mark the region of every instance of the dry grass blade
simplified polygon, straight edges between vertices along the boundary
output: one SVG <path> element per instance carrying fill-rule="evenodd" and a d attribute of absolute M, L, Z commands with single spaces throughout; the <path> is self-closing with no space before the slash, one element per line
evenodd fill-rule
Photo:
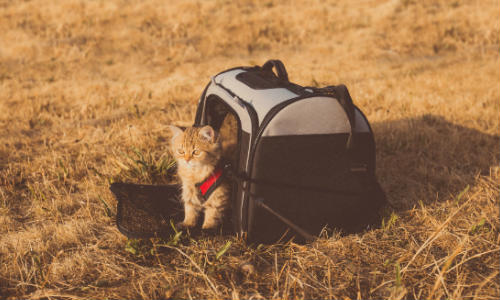
<path fill-rule="evenodd" d="M 478 295 L 484 286 L 490 282 L 492 280 L 499 275 L 500 271 L 495 271 L 484 280 L 483 281 L 478 287 L 475 292 L 474 298 L 477 299 L 479 298 Z"/>
<path fill-rule="evenodd" d="M 209 287 L 212 291 L 215 298 L 219 298 L 218 292 L 216 287 L 212 281 L 210 279 L 195 261 L 188 255 L 180 249 L 176 247 L 174 247 L 167 245 L 161 245 L 161 247 L 172 249 L 178 252 L 183 256 L 188 259 L 193 266 L 197 269 L 200 274 L 204 279 Z"/>
<path fill-rule="evenodd" d="M 495 248 L 497 249 L 493 249 L 483 252 L 477 254 L 467 258 L 459 263 L 448 269 L 447 269 L 446 273 L 450 272 L 462 265 L 474 259 L 482 256 L 488 254 L 500 251 L 500 248 Z"/>
<path fill-rule="evenodd" d="M 26 299 L 34 300 L 51 299 L 67 299 L 76 300 L 89 299 L 86 297 L 81 297 L 74 295 L 62 293 L 52 290 L 47 290 L 41 289 L 32 294 L 27 298 Z"/>
<path fill-rule="evenodd" d="M 467 205 L 468 205 L 472 198 L 471 198 L 465 202 L 450 215 L 434 232 L 420 247 L 409 261 L 401 271 L 401 273 L 405 273 L 405 272 L 418 255 L 436 239 L 441 232 L 450 222 L 458 213 L 461 209 L 462 209 Z"/>
<path fill-rule="evenodd" d="M 458 246 L 453 253 L 449 256 L 440 271 L 439 268 L 440 267 L 436 265 L 437 269 L 439 270 L 438 278 L 437 277 L 434 285 L 430 293 L 429 298 L 434 298 L 434 295 L 440 284 L 441 285 L 442 285 L 448 297 L 450 297 L 448 290 L 444 282 L 443 278 L 447 271 L 449 267 L 457 255 L 461 252 L 466 241 L 464 239 Z"/>

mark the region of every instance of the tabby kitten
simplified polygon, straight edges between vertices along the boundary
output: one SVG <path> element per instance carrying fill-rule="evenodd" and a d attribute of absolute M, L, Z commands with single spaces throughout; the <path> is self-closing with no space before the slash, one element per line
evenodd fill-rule
<path fill-rule="evenodd" d="M 196 225 L 200 212 L 204 210 L 204 221 L 201 229 L 214 229 L 221 224 L 225 212 L 229 205 L 230 192 L 228 183 L 224 182 L 215 189 L 205 201 L 201 195 L 196 184 L 201 182 L 208 178 L 214 171 L 222 156 L 222 150 L 221 143 L 215 131 L 211 126 L 197 127 L 190 127 L 183 130 L 175 126 L 169 126 L 172 133 L 171 150 L 177 162 L 178 171 L 178 175 L 182 183 L 182 201 L 184 205 L 185 216 L 183 222 L 178 225 L 181 227 L 193 227 Z"/>

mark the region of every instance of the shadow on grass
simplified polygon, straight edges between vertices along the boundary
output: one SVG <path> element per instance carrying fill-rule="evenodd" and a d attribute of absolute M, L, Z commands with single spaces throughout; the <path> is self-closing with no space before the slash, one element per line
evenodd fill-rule
<path fill-rule="evenodd" d="M 436 201 L 443 201 L 457 195 L 468 186 L 473 185 L 478 174 L 489 175 L 490 168 L 499 163 L 499 136 L 481 133 L 480 131 L 453 124 L 440 117 L 426 115 L 421 118 L 374 123 L 373 127 L 377 146 L 377 172 L 378 178 L 387 196 L 388 201 L 393 209 L 400 211 L 409 209 L 421 201 L 425 204 L 430 204 Z M 136 238 L 151 237 L 163 232 L 166 237 L 173 232 L 169 221 L 176 223 L 182 220 L 183 214 L 179 198 L 180 186 L 124 184 L 115 183 L 110 187 L 119 201 L 117 220 L 119 229 L 127 236 Z M 230 228 L 225 228 L 225 233 L 230 235 Z M 193 236 L 198 236 L 200 232 L 192 232 Z"/>
<path fill-rule="evenodd" d="M 496 135 L 485 134 L 477 130 L 454 124 L 441 117 L 430 115 L 425 115 L 419 118 L 376 123 L 372 124 L 375 136 L 377 148 L 377 176 L 386 193 L 389 202 L 394 209 L 399 210 L 409 209 L 421 201 L 426 205 L 438 201 L 443 201 L 457 195 L 469 185 L 473 185 L 478 175 L 489 175 L 491 167 L 499 164 L 499 153 L 500 137 Z"/>

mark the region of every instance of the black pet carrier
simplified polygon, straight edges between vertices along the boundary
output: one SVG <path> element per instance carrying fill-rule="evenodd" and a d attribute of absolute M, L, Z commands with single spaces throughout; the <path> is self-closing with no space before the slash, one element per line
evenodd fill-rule
<path fill-rule="evenodd" d="M 366 117 L 353 103 L 348 91 L 344 85 L 331 86 L 323 88 L 303 87 L 290 82 L 282 61 L 270 60 L 262 66 L 234 68 L 217 74 L 206 87 L 200 99 L 194 126 L 211 125 L 215 130 L 219 129 L 227 114 L 233 114 L 238 124 L 238 155 L 234 161 L 226 162 L 225 177 L 233 182 L 232 195 L 232 215 L 229 221 L 234 232 L 246 237 L 251 241 L 268 243 L 292 238 L 309 240 L 324 230 L 337 229 L 347 233 L 359 231 L 378 221 L 380 209 L 385 203 L 385 196 L 376 179 L 375 172 L 375 145 L 372 131 Z M 168 202 L 178 196 L 178 187 L 135 187 L 125 184 L 114 184 L 112 189 L 119 201 L 117 221 L 120 229 L 129 236 L 149 234 L 162 234 L 171 230 L 169 219 L 182 220 L 182 213 L 177 202 Z M 139 211 L 155 221 L 149 225 L 141 227 L 132 220 L 124 216 L 124 210 Z M 152 201 L 148 204 L 143 204 L 148 199 Z"/>

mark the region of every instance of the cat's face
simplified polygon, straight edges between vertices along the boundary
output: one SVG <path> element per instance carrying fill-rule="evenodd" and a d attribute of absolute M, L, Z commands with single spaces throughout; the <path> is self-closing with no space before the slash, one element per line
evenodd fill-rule
<path fill-rule="evenodd" d="M 183 130 L 174 126 L 169 126 L 173 136 L 171 142 L 171 151 L 180 166 L 188 168 L 195 168 L 208 165 L 215 166 L 217 163 L 221 155 L 221 149 L 220 144 L 217 140 L 216 134 L 212 127 L 206 126 L 198 128 L 196 127 L 190 127 Z"/>

